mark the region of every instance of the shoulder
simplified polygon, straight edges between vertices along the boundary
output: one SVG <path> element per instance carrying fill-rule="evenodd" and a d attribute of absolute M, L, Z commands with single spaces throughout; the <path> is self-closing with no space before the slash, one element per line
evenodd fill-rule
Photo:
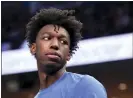
<path fill-rule="evenodd" d="M 107 98 L 106 90 L 105 89 L 103 85 L 97 80 L 93 77 L 89 75 L 84 75 L 84 77 L 82 77 L 82 78 L 78 84 L 76 88 L 81 90 L 80 91 L 79 93 L 83 94 L 82 93 L 85 95 L 83 96 L 87 96 L 84 98 L 89 98 L 87 97 L 91 98 Z M 89 97 L 92 96 L 94 97 Z"/>
<path fill-rule="evenodd" d="M 66 80 L 69 84 L 69 82 L 74 85 L 77 85 L 75 84 L 79 83 L 79 81 L 85 76 L 80 74 L 69 72 L 67 72 L 67 78 L 66 79 L 68 80 Z"/>
<path fill-rule="evenodd" d="M 68 72 L 70 77 L 74 79 L 81 79 L 85 76 L 84 75 L 76 73 Z"/>
<path fill-rule="evenodd" d="M 90 89 L 90 86 L 99 87 L 103 87 L 103 86 L 98 80 L 93 77 L 89 75 L 84 75 L 84 76 L 80 82 L 80 85 L 85 86 L 89 87 L 87 86 L 89 86 Z"/>

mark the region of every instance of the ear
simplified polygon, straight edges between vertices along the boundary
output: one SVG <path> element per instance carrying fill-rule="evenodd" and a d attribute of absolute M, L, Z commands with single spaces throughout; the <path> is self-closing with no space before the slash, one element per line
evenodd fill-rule
<path fill-rule="evenodd" d="M 30 47 L 30 51 L 32 55 L 35 55 L 36 51 L 36 44 L 34 42 Z"/>
<path fill-rule="evenodd" d="M 66 60 L 69 61 L 71 57 L 70 53 L 68 53 Z"/>

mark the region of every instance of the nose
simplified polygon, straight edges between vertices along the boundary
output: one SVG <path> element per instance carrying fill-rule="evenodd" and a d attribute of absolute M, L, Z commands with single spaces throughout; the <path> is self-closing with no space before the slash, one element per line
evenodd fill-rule
<path fill-rule="evenodd" d="M 51 42 L 50 48 L 55 50 L 59 50 L 59 43 L 57 39 L 55 37 Z"/>

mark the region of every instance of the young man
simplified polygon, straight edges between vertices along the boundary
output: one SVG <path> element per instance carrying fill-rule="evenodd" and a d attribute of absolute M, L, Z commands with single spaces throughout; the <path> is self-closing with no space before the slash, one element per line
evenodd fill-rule
<path fill-rule="evenodd" d="M 70 58 L 74 52 L 77 48 L 77 44 L 81 38 L 81 32 L 82 24 L 80 21 L 76 20 L 75 16 L 73 14 L 74 10 L 61 10 L 54 8 L 50 8 L 48 9 L 43 9 L 33 17 L 32 17 L 30 22 L 27 25 L 27 35 L 26 35 L 29 45 L 31 53 L 34 55 L 37 61 L 38 72 L 40 81 L 40 89 L 38 93 L 35 97 L 36 98 L 107 98 L 106 92 L 102 84 L 96 80 L 96 79 L 91 76 L 87 75 L 82 75 L 74 73 L 68 72 L 66 70 L 66 64 L 70 59 Z"/>

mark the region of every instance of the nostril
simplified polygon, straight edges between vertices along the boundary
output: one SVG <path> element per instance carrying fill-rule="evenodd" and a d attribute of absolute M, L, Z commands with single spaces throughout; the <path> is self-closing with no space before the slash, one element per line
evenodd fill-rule
<path fill-rule="evenodd" d="M 52 45 L 51 48 L 57 50 L 59 49 L 59 47 L 55 45 Z"/>

